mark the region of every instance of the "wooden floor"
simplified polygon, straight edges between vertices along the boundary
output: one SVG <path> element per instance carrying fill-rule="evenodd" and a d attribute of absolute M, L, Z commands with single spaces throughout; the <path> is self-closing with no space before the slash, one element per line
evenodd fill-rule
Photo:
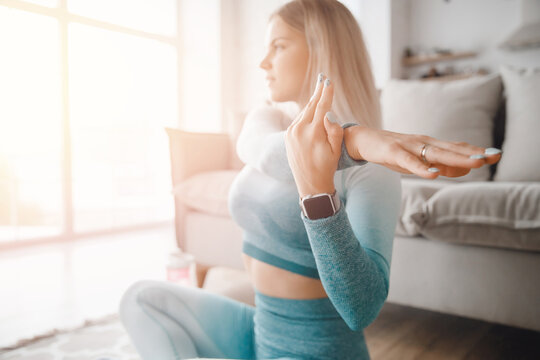
<path fill-rule="evenodd" d="M 540 332 L 500 325 L 492 323 L 394 304 L 386 302 L 377 319 L 364 330 L 370 354 L 373 360 L 398 360 L 416 359 L 420 360 L 457 359 L 476 359 L 480 360 L 507 359 L 515 360 L 520 359 L 540 359 Z"/>

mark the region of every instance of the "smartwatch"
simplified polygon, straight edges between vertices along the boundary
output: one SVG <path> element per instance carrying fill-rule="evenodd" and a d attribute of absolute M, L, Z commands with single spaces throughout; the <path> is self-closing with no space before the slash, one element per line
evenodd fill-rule
<path fill-rule="evenodd" d="M 305 217 L 311 220 L 314 220 L 329 217 L 335 214 L 339 209 L 341 205 L 340 199 L 338 195 L 336 189 L 332 194 L 326 193 L 317 194 L 313 195 L 307 195 L 299 200 L 299 204 Z"/>

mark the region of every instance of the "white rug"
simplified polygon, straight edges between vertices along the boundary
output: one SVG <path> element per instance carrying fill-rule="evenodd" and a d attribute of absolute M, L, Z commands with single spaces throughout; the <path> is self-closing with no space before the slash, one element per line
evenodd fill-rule
<path fill-rule="evenodd" d="M 0 348 L 0 360 L 141 360 L 121 323 L 117 313 L 99 319 L 86 321 L 84 325 L 69 329 L 55 329 L 45 334 L 29 339 L 23 339 L 7 348 Z M 206 290 L 227 296 L 250 305 L 254 305 L 254 291 L 248 276 L 246 272 L 224 267 L 213 267 L 207 273 L 204 286 Z"/>
<path fill-rule="evenodd" d="M 141 360 L 131 342 L 119 319 L 118 315 L 114 314 L 86 325 L 77 329 L 65 330 L 56 330 L 52 333 L 40 336 L 33 339 L 26 339 L 8 349 L 0 349 L 0 360 Z"/>

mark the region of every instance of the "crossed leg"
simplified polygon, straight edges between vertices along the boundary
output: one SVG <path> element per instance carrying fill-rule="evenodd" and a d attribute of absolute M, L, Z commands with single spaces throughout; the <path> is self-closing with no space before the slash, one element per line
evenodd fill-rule
<path fill-rule="evenodd" d="M 198 288 L 185 287 L 162 281 L 142 280 L 131 285 L 123 295 L 119 308 L 120 318 L 140 356 L 145 360 L 173 360 L 199 357 L 245 359 L 255 359 L 253 321 L 254 307 L 217 294 L 210 293 Z"/>

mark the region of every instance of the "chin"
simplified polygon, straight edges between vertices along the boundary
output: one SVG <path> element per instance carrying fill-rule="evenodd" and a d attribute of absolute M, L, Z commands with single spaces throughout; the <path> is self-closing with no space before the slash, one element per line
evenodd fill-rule
<path fill-rule="evenodd" d="M 277 102 L 284 102 L 291 101 L 293 100 L 289 97 L 284 95 L 284 94 L 273 91 L 270 92 L 270 97 L 272 101 Z"/>

